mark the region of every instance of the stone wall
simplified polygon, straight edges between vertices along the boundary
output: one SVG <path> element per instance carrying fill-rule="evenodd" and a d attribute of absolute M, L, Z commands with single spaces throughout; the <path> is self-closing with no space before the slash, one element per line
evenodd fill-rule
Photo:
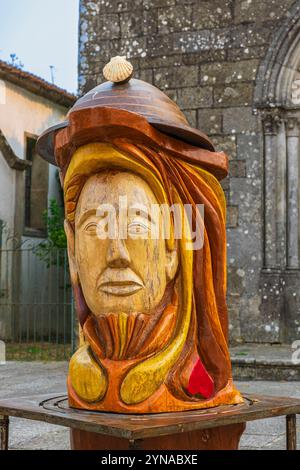
<path fill-rule="evenodd" d="M 102 68 L 112 56 L 125 54 L 129 57 L 135 68 L 135 76 L 156 85 L 174 99 L 186 115 L 191 125 L 200 129 L 210 136 L 218 149 L 226 152 L 229 156 L 230 176 L 222 183 L 227 198 L 228 254 L 228 302 L 230 314 L 230 328 L 232 341 L 276 342 L 293 341 L 299 334 L 298 322 L 300 305 L 294 294 L 300 282 L 297 270 L 289 287 L 294 293 L 289 294 L 284 281 L 286 269 L 275 267 L 271 273 L 265 269 L 264 234 L 265 203 L 264 198 L 264 141 L 263 128 L 264 110 L 255 101 L 255 96 L 259 95 L 257 88 L 263 86 L 268 77 L 268 70 L 261 68 L 267 56 L 276 53 L 273 39 L 285 23 L 288 36 L 289 27 L 299 18 L 299 1 L 289 0 L 128 0 L 80 0 L 79 78 L 79 87 L 82 94 L 103 81 Z M 291 298 L 293 314 L 285 314 Z"/>

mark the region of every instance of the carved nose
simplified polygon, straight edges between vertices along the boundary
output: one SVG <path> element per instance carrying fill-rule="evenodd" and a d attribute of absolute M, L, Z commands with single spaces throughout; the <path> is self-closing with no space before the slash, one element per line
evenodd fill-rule
<path fill-rule="evenodd" d="M 123 240 L 117 239 L 112 239 L 111 241 L 110 239 L 110 244 L 107 253 L 107 263 L 109 267 L 114 268 L 125 268 L 129 266 L 130 262 L 130 257 L 127 249 Z"/>

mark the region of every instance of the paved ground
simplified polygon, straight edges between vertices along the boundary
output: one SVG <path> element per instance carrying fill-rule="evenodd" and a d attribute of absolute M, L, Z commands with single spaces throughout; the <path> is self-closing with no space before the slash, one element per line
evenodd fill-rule
<path fill-rule="evenodd" d="M 67 364 L 62 362 L 58 363 L 9 362 L 5 365 L 0 365 L 0 398 L 19 397 L 41 393 L 65 393 L 65 381 L 67 370 Z M 69 440 L 68 429 L 48 424 L 13 418 L 11 420 L 9 445 L 11 449 L 69 449 Z M 241 441 L 241 449 L 285 449 L 285 418 L 273 418 L 268 420 L 262 420 L 248 424 Z M 246 392 L 296 397 L 300 398 L 300 382 L 277 382 L 254 381 L 250 382 L 235 382 L 240 390 Z M 300 448 L 300 421 L 298 416 L 298 448 Z"/>

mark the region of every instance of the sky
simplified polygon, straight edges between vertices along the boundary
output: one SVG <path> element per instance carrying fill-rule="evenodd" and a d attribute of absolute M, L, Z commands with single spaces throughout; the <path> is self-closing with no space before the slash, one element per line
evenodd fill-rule
<path fill-rule="evenodd" d="M 0 0 L 0 60 L 11 62 L 10 54 L 15 54 L 23 65 L 23 69 L 39 76 L 52 83 L 50 66 L 54 66 L 53 72 L 55 84 L 75 94 L 77 90 L 77 68 L 79 0 Z"/>

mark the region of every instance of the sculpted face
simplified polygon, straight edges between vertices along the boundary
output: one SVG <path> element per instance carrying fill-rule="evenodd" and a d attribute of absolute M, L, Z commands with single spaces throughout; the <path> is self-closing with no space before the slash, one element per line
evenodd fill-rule
<path fill-rule="evenodd" d="M 207 171 L 183 159 L 175 158 L 166 149 L 164 154 L 156 155 L 153 149 L 116 139 L 114 145 L 98 142 L 87 144 L 76 149 L 63 176 L 66 217 L 65 223 L 71 279 L 80 323 L 80 345 L 70 362 L 68 385 L 69 402 L 72 407 L 93 410 L 132 413 L 155 413 L 212 407 L 220 404 L 241 403 L 240 395 L 233 388 L 226 336 L 225 265 L 225 205 L 221 188 Z M 166 209 L 173 210 L 175 203 L 180 209 L 193 208 L 195 222 L 198 215 L 197 206 L 203 200 L 207 201 L 206 220 L 195 227 L 205 228 L 206 241 L 199 251 L 191 249 L 192 224 L 187 225 L 184 212 L 178 213 L 184 229 L 179 238 L 177 213 L 173 211 L 171 239 L 166 241 L 169 231 Z M 177 250 L 180 255 L 180 268 L 175 282 L 178 265 Z"/>
<path fill-rule="evenodd" d="M 68 237 L 71 271 L 75 271 L 79 279 L 87 305 L 95 316 L 114 312 L 119 313 L 141 312 L 150 313 L 161 301 L 168 281 L 174 277 L 177 269 L 177 255 L 175 251 L 168 251 L 163 235 L 163 221 L 160 211 L 151 211 L 151 206 L 159 203 L 150 187 L 142 178 L 134 173 L 115 171 L 104 171 L 90 177 L 84 185 L 77 205 L 75 217 L 75 238 L 74 242 Z M 125 198 L 128 209 L 126 223 L 127 239 L 124 235 L 124 226 L 120 220 L 123 213 L 119 202 Z M 115 223 L 109 225 L 113 231 L 107 235 L 109 215 L 114 214 Z M 153 228 L 159 236 L 152 238 Z M 113 207 L 114 211 L 110 213 L 109 209 Z"/>

